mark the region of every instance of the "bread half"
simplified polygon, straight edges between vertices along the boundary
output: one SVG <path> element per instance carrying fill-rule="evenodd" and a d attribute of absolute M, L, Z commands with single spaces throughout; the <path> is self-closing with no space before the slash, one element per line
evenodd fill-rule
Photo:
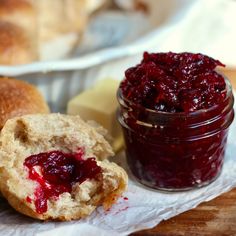
<path fill-rule="evenodd" d="M 77 116 L 72 116 L 57 114 L 50 114 L 46 115 L 28 115 L 8 120 L 1 132 L 0 139 L 0 188 L 3 195 L 14 209 L 24 214 L 37 219 L 46 220 L 68 220 L 84 218 L 93 212 L 97 206 L 102 205 L 106 208 L 110 207 L 125 190 L 127 185 L 127 174 L 121 167 L 104 159 L 113 154 L 110 146 L 103 136 L 96 131 L 97 130 L 83 121 Z"/>

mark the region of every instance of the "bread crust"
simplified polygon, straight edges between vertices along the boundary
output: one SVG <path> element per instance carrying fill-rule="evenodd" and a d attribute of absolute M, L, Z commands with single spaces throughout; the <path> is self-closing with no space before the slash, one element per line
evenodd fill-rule
<path fill-rule="evenodd" d="M 25 0 L 0 0 L 0 15 L 7 14 L 8 14 L 15 11 L 27 11 L 31 12 L 32 10 L 32 5 L 29 1 Z"/>
<path fill-rule="evenodd" d="M 25 0 L 0 0 L 0 46 L 1 44 L 0 52 L 0 64 L 9 65 L 21 64 L 28 63 L 34 61 L 38 59 L 37 44 L 37 36 L 36 17 L 36 13 L 35 9 L 31 3 Z"/>
<path fill-rule="evenodd" d="M 5 78 L 0 78 L 0 95 L 1 93 L 0 102 L 0 129 L 2 128 L 7 120 L 11 118 L 27 114 L 42 113 L 48 113 L 49 109 L 44 99 L 40 93 L 35 86 L 31 85 L 26 82 L 20 80 Z"/>
<path fill-rule="evenodd" d="M 37 59 L 37 54 L 35 50 L 34 43 L 27 33 L 20 27 L 16 25 L 9 22 L 1 21 L 0 22 L 0 64 L 5 65 L 11 65 L 28 63 L 33 61 Z"/>

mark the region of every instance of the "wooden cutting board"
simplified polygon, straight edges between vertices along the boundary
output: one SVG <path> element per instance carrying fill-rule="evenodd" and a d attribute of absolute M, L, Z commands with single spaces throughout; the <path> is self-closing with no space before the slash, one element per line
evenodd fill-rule
<path fill-rule="evenodd" d="M 132 236 L 189 236 L 187 235 L 194 236 L 236 236 L 236 188 L 229 192 L 224 194 L 217 198 L 211 201 L 203 203 L 194 209 L 181 214 L 169 220 L 161 222 L 160 224 L 152 229 L 139 232 L 132 234 Z M 236 69 L 232 68 L 227 69 L 222 70 L 230 80 L 234 89 L 236 89 Z"/>
<path fill-rule="evenodd" d="M 236 235 L 236 189 L 235 189 L 209 202 L 204 203 L 200 205 L 194 209 L 181 214 L 169 220 L 161 222 L 159 225 L 152 229 L 143 231 L 136 233 L 132 234 L 132 236 L 190 236 L 230 236 Z"/>

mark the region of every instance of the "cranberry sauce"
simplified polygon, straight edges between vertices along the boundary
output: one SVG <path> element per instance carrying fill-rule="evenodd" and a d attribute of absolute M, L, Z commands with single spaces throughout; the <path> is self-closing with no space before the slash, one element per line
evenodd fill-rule
<path fill-rule="evenodd" d="M 218 103 L 224 99 L 226 95 L 225 86 L 225 82 L 223 76 L 215 71 L 214 70 L 216 66 L 224 66 L 223 64 L 216 60 L 201 54 L 181 53 L 179 54 L 170 52 L 166 53 L 148 54 L 150 53 L 145 52 L 141 64 L 140 64 L 125 71 L 125 80 L 121 83 L 121 87 L 124 97 L 129 100 L 150 109 L 167 112 L 189 112 L 205 108 L 208 108 Z"/>
<path fill-rule="evenodd" d="M 222 168 L 227 139 L 228 129 L 234 118 L 232 90 L 228 80 L 214 70 L 217 65 L 223 65 L 218 61 L 200 54 L 182 53 L 166 53 L 152 54 L 144 53 L 144 58 L 141 64 L 127 70 L 125 80 L 121 82 L 118 92 L 118 99 L 120 106 L 118 118 L 123 130 L 126 146 L 127 162 L 134 176 L 142 183 L 153 188 L 173 191 L 190 189 L 208 184 L 218 176 Z"/>
<path fill-rule="evenodd" d="M 56 200 L 59 196 L 59 195 L 65 192 L 72 192 L 72 185 L 78 182 L 81 183 L 88 179 L 97 178 L 101 171 L 101 167 L 98 166 L 94 158 L 83 159 L 84 152 L 80 149 L 76 154 L 72 154 L 64 153 L 60 151 L 54 151 L 36 154 L 37 155 L 32 155 L 26 158 L 24 164 L 27 168 L 29 172 L 29 178 L 37 182 L 38 186 L 35 191 L 34 196 L 34 202 L 36 209 L 37 213 L 41 214 L 47 211 L 47 200 L 51 198 Z M 31 200 L 28 196 L 26 201 L 30 202 Z"/>

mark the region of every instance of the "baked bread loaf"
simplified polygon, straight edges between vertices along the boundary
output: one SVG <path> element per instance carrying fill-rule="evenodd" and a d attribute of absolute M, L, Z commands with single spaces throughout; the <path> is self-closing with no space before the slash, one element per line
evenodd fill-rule
<path fill-rule="evenodd" d="M 42 113 L 48 113 L 49 109 L 44 99 L 40 93 L 35 86 L 31 85 L 26 82 L 19 80 L 7 78 L 0 78 L 0 128 L 1 130 L 7 120 L 11 118 L 27 114 Z"/>
<path fill-rule="evenodd" d="M 91 0 L 7 0 L 0 0 L 0 25 L 8 26 L 6 27 L 0 26 L 0 65 L 8 65 L 23 64 L 38 60 L 47 60 L 58 59 L 66 56 L 75 46 L 81 37 L 81 35 L 85 28 L 88 16 L 91 12 Z M 103 3 L 105 1 L 95 0 L 95 2 L 99 2 Z"/>
<path fill-rule="evenodd" d="M 0 137 L 0 188 L 3 195 L 16 210 L 24 214 L 37 219 L 46 220 L 66 220 L 79 219 L 87 216 L 92 213 L 97 206 L 102 205 L 108 209 L 126 189 L 127 181 L 127 175 L 123 169 L 114 163 L 109 162 L 106 158 L 113 154 L 110 146 L 103 136 L 97 132 L 95 128 L 86 123 L 78 116 L 73 116 L 57 114 L 39 115 L 28 115 L 8 120 L 2 130 Z"/>

